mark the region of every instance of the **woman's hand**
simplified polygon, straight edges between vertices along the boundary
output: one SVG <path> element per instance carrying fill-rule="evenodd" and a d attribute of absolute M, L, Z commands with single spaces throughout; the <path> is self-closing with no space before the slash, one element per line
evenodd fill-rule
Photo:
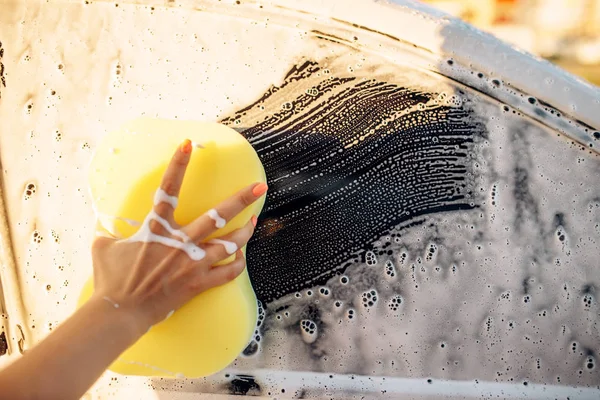
<path fill-rule="evenodd" d="M 241 249 L 252 236 L 256 222 L 256 215 L 243 227 L 215 241 L 204 243 L 205 239 L 215 232 L 220 218 L 229 221 L 267 192 L 267 185 L 263 183 L 251 185 L 215 207 L 212 213 L 202 215 L 187 226 L 179 227 L 174 220 L 174 208 L 191 154 L 192 148 L 190 141 L 186 140 L 175 153 L 168 167 L 156 197 L 153 211 L 148 216 L 137 234 L 128 239 L 120 240 L 107 237 L 97 237 L 92 246 L 95 291 L 93 297 L 97 299 L 101 298 L 129 315 L 134 335 L 139 337 L 153 325 L 165 319 L 174 311 L 202 292 L 233 280 L 242 272 L 245 266 L 245 260 L 241 250 L 235 251 L 235 260 L 225 265 L 214 266 L 230 256 L 233 249 Z"/>

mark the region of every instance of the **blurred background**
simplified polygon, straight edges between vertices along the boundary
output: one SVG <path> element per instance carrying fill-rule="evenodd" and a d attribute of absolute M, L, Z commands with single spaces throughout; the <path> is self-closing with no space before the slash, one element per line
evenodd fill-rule
<path fill-rule="evenodd" d="M 600 87 L 600 0 L 421 0 L 460 18 L 522 49 L 552 61 L 568 71 Z"/>

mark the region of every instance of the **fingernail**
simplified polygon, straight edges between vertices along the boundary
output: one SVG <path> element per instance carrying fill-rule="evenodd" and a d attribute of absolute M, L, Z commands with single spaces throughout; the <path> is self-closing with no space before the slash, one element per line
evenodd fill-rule
<path fill-rule="evenodd" d="M 251 221 L 254 227 L 256 227 L 257 223 L 257 218 L 254 214 L 251 219 Z"/>
<path fill-rule="evenodd" d="M 268 185 L 265 183 L 260 183 L 253 188 L 252 192 L 254 196 L 259 197 L 263 195 L 267 192 L 268 188 Z"/>
<path fill-rule="evenodd" d="M 190 140 L 189 139 L 185 139 L 181 146 L 181 151 L 185 154 L 190 154 L 192 150 L 192 145 Z"/>

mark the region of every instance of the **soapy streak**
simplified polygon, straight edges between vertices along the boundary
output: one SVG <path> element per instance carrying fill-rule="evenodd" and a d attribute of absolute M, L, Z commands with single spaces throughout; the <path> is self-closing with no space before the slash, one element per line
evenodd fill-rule
<path fill-rule="evenodd" d="M 131 242 L 153 242 L 158 243 L 184 251 L 193 261 L 201 261 L 207 253 L 195 243 L 191 242 L 189 237 L 181 231 L 172 227 L 167 220 L 161 217 L 153 210 L 147 215 L 141 227 L 133 236 L 125 240 Z M 156 191 L 154 199 L 154 206 L 164 202 L 171 205 L 175 208 L 177 204 L 177 197 L 168 195 L 165 191 L 160 188 Z M 172 235 L 181 238 L 183 241 L 178 240 L 153 233 L 150 228 L 150 223 L 152 220 L 156 221 Z"/>
<path fill-rule="evenodd" d="M 214 220 L 216 228 L 223 228 L 226 224 L 226 220 L 219 215 L 216 209 L 211 209 L 207 211 L 206 215 L 210 218 Z"/>
<path fill-rule="evenodd" d="M 185 233 L 178 229 L 173 228 L 167 220 L 161 217 L 153 210 L 148 215 L 143 223 L 127 218 L 113 216 L 101 213 L 96 210 L 97 217 L 123 221 L 133 226 L 142 226 L 135 234 L 126 240 L 132 242 L 154 242 L 179 249 L 185 251 L 191 259 L 197 261 L 202 260 L 205 256 L 206 252 L 201 248 L 192 242 L 190 238 Z M 170 204 L 173 208 L 177 207 L 178 201 L 178 197 L 169 195 L 160 187 L 156 192 L 154 198 L 154 206 L 164 202 Z M 151 231 L 149 225 L 152 220 L 157 222 L 170 234 L 181 239 L 182 241 L 156 234 Z M 237 251 L 238 247 L 236 243 L 219 239 L 213 239 L 208 243 L 223 245 L 227 253 L 231 255 Z M 226 220 L 221 217 L 215 209 L 211 209 L 206 214 L 215 221 L 215 227 L 220 228 L 225 226 Z"/>
<path fill-rule="evenodd" d="M 159 188 L 156 192 L 154 198 L 154 204 L 155 206 L 163 202 L 167 203 L 173 207 L 174 210 L 177 206 L 178 202 L 178 198 L 175 196 L 171 196 L 166 193 L 162 188 Z"/>
<path fill-rule="evenodd" d="M 181 238 L 184 242 L 189 242 L 191 239 L 183 232 L 177 229 L 173 228 L 167 220 L 161 217 L 153 210 L 148 214 L 153 216 L 151 217 L 156 221 L 160 223 L 168 232 L 174 236 Z"/>
<path fill-rule="evenodd" d="M 213 239 L 208 242 L 208 243 L 215 244 L 220 244 L 224 246 L 227 253 L 230 255 L 234 254 L 238 249 L 238 247 L 236 243 L 219 239 Z"/>

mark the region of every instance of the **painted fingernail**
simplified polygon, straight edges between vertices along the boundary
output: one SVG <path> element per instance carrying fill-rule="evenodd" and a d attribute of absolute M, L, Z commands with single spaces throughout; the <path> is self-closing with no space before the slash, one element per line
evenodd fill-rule
<path fill-rule="evenodd" d="M 253 188 L 252 192 L 254 196 L 259 197 L 263 195 L 267 192 L 268 188 L 268 185 L 265 183 L 260 183 Z"/>
<path fill-rule="evenodd" d="M 181 151 L 185 154 L 190 154 L 192 150 L 192 144 L 190 140 L 189 139 L 185 139 L 183 143 L 181 145 Z"/>
<path fill-rule="evenodd" d="M 257 218 L 254 214 L 251 219 L 251 221 L 254 227 L 256 227 L 257 223 Z"/>

